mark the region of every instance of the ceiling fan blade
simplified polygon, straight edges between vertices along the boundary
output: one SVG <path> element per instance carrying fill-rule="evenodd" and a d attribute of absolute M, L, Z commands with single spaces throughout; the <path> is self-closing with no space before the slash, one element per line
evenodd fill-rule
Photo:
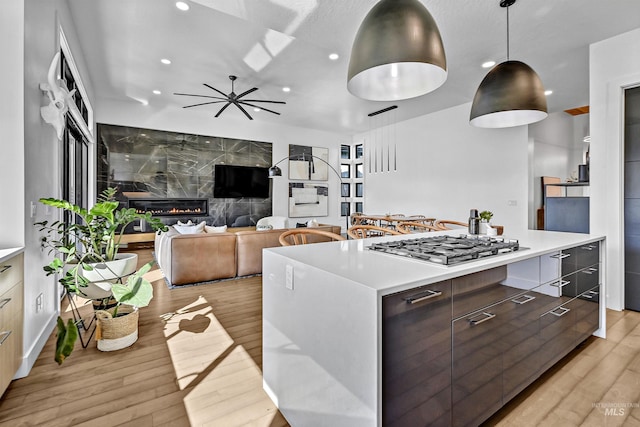
<path fill-rule="evenodd" d="M 213 87 L 208 84 L 204 83 L 204 87 L 205 86 L 217 92 L 222 95 L 225 99 L 227 99 L 229 98 L 228 95 Z"/>
<path fill-rule="evenodd" d="M 286 104 L 286 102 L 280 101 L 263 100 L 251 99 L 246 99 L 241 101 L 246 102 L 262 102 L 267 103 L 282 104 Z"/>
<path fill-rule="evenodd" d="M 231 103 L 230 101 L 222 107 L 215 116 L 216 118 L 220 116 L 220 115 Z"/>
<path fill-rule="evenodd" d="M 241 105 L 237 102 L 233 102 L 247 117 L 248 118 L 251 120 L 253 120 L 253 119 Z"/>
<path fill-rule="evenodd" d="M 251 107 L 258 108 L 261 110 L 262 110 L 278 115 L 280 115 L 281 114 L 277 112 L 260 106 L 249 103 L 245 101 L 237 101 L 240 103 Z"/>
<path fill-rule="evenodd" d="M 174 95 L 189 96 L 206 98 L 215 99 L 227 100 L 227 97 L 208 96 L 204 95 L 194 94 L 178 93 L 174 93 Z"/>
<path fill-rule="evenodd" d="M 253 88 L 248 90 L 236 96 L 236 99 L 238 99 L 244 96 L 257 90 L 259 89 L 256 87 Z"/>
<path fill-rule="evenodd" d="M 196 104 L 184 106 L 181 108 L 189 108 L 193 107 L 206 105 L 218 103 L 224 102 L 228 102 L 226 101 L 210 101 L 212 102 L 208 102 Z"/>

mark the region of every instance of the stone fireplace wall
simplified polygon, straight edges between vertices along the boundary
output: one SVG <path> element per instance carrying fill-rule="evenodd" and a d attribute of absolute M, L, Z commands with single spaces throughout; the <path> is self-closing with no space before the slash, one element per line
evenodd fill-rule
<path fill-rule="evenodd" d="M 191 219 L 195 222 L 206 221 L 208 225 L 246 226 L 255 224 L 258 219 L 272 214 L 272 198 L 219 199 L 213 197 L 215 164 L 270 167 L 272 163 L 272 143 L 178 133 L 103 124 L 98 124 L 97 188 L 99 193 L 107 187 L 118 187 L 118 199 L 126 203 L 129 197 L 178 198 L 207 198 L 209 210 L 208 216 L 162 218 L 165 223 L 170 224 Z"/>

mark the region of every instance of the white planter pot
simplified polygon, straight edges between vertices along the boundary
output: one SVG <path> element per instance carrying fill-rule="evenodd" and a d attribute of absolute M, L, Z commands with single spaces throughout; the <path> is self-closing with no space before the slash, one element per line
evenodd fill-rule
<path fill-rule="evenodd" d="M 82 269 L 78 272 L 90 282 L 87 287 L 81 287 L 82 296 L 91 299 L 101 299 L 111 297 L 111 284 L 121 278 L 123 278 L 135 272 L 137 268 L 138 255 L 134 253 L 122 253 L 117 255 L 115 260 L 102 263 L 91 263 L 94 269 L 90 271 Z"/>

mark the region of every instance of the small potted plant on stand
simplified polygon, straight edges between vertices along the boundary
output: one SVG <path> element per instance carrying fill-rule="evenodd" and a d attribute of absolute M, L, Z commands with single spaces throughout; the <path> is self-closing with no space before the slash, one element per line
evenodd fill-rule
<path fill-rule="evenodd" d="M 154 260 L 148 263 L 136 272 L 137 264 L 137 253 L 119 253 L 120 241 L 126 226 L 138 220 L 146 221 L 154 231 L 166 231 L 167 227 L 157 218 L 152 217 L 151 213 L 139 213 L 133 208 L 119 208 L 119 202 L 115 200 L 116 188 L 108 188 L 102 193 L 93 207 L 87 210 L 64 200 L 49 198 L 39 199 L 43 204 L 61 209 L 79 220 L 68 223 L 61 221 L 48 222 L 44 221 L 35 223 L 43 234 L 41 240 L 41 246 L 57 253 L 53 260 L 43 268 L 48 275 L 61 274 L 59 282 L 69 295 L 75 294 L 88 299 L 105 301 L 111 298 L 115 299 L 115 306 L 111 310 L 111 316 L 115 318 L 126 312 L 136 313 L 136 340 L 137 338 L 137 307 L 147 306 L 153 295 L 152 284 L 142 277 L 153 266 Z M 71 352 L 78 335 L 77 320 L 69 319 L 66 325 L 62 319 L 58 317 L 58 334 L 56 350 L 56 361 L 60 364 Z M 129 339 L 122 348 L 136 341 Z M 123 304 L 130 304 L 134 309 L 124 308 Z M 98 327 L 106 321 L 98 318 Z M 97 335 L 105 335 L 98 329 Z"/>

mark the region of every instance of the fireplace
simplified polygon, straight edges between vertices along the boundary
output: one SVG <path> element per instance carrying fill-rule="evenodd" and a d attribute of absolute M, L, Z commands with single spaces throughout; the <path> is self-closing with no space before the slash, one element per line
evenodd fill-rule
<path fill-rule="evenodd" d="M 128 208 L 134 208 L 139 213 L 145 213 L 149 212 L 156 217 L 183 217 L 204 216 L 208 216 L 208 199 L 204 198 L 130 198 L 128 201 Z"/>

